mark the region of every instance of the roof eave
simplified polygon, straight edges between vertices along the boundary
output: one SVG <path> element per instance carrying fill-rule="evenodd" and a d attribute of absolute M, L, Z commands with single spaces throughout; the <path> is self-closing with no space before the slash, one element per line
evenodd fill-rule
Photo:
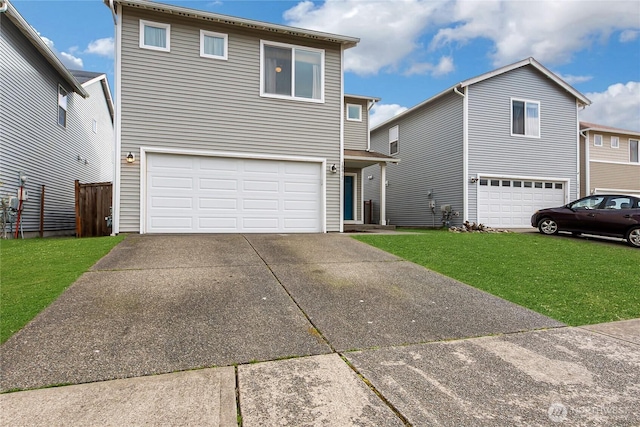
<path fill-rule="evenodd" d="M 44 42 L 40 36 L 36 32 L 11 4 L 7 1 L 6 3 L 8 7 L 5 13 L 8 17 L 18 28 L 22 33 L 30 42 L 43 56 L 50 64 L 64 79 L 73 89 L 73 91 L 86 98 L 90 95 L 85 90 L 53 52 Z"/>
<path fill-rule="evenodd" d="M 206 20 L 252 29 L 268 31 L 303 38 L 325 41 L 340 44 L 346 49 L 356 46 L 360 40 L 359 38 L 333 34 L 270 23 L 225 15 L 188 8 L 144 0 L 113 0 L 114 4 L 147 9 L 163 13 L 174 14 L 183 17 Z M 109 5 L 109 0 L 104 0 L 105 4 Z"/>

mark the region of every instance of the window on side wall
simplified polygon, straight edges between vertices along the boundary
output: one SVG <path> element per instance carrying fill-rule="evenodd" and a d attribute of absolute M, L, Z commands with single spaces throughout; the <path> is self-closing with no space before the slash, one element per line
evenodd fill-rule
<path fill-rule="evenodd" d="M 619 137 L 615 136 L 611 136 L 611 148 L 619 148 Z"/>
<path fill-rule="evenodd" d="M 512 130 L 511 131 L 512 135 L 532 137 L 540 138 L 540 103 L 536 101 L 521 100 L 517 99 L 511 99 L 511 108 L 512 112 L 511 117 Z"/>
<path fill-rule="evenodd" d="M 162 23 L 140 20 L 140 39 L 139 46 L 142 48 L 170 52 L 170 25 Z"/>
<path fill-rule="evenodd" d="M 629 158 L 631 163 L 640 163 L 639 157 L 639 140 L 629 139 Z"/>
<path fill-rule="evenodd" d="M 398 153 L 399 149 L 398 145 L 399 137 L 399 130 L 398 126 L 395 126 L 389 129 L 389 153 L 390 155 L 394 155 Z"/>
<path fill-rule="evenodd" d="M 324 50 L 263 41 L 261 41 L 261 95 L 267 97 L 284 98 L 307 101 L 324 102 Z"/>
<path fill-rule="evenodd" d="M 67 121 L 67 108 L 68 94 L 66 90 L 62 86 L 58 86 L 58 124 L 66 129 Z"/>
<path fill-rule="evenodd" d="M 203 57 L 215 59 L 227 60 L 228 40 L 228 35 L 224 34 L 202 30 L 200 32 L 200 56 Z"/>
<path fill-rule="evenodd" d="M 594 146 L 603 146 L 603 139 L 602 135 L 594 134 Z"/>
<path fill-rule="evenodd" d="M 361 105 L 353 104 L 347 104 L 347 120 L 352 121 L 362 121 L 362 107 Z"/>

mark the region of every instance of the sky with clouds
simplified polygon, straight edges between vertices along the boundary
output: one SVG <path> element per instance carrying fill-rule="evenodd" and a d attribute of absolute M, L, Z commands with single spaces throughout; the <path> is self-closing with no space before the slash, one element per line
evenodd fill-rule
<path fill-rule="evenodd" d="M 372 123 L 379 123 L 457 83 L 501 66 L 532 56 L 588 97 L 594 103 L 580 113 L 581 120 L 640 132 L 640 1 L 540 0 L 331 0 L 317 1 L 219 0 L 183 1 L 165 0 L 164 2 L 213 12 L 357 37 L 361 39 L 360 45 L 345 52 L 345 92 L 383 98 L 372 110 Z M 13 4 L 69 68 L 106 72 L 113 85 L 113 23 L 110 11 L 100 0 L 12 0 Z"/>

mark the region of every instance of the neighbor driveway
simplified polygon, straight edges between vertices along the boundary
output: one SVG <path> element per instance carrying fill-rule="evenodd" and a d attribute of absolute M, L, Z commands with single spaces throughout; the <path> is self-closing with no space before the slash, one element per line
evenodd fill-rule
<path fill-rule="evenodd" d="M 237 412 L 245 427 L 279 425 L 466 425 L 545 424 L 556 419 L 631 425 L 640 420 L 636 409 L 640 367 L 639 342 L 628 334 L 629 327 L 599 331 L 564 327 L 561 323 L 371 247 L 344 235 L 131 235 L 76 282 L 61 297 L 0 348 L 1 390 L 37 388 L 51 385 L 92 383 L 0 395 L 2 410 L 12 423 L 57 425 L 72 424 L 130 424 L 235 425 Z"/>

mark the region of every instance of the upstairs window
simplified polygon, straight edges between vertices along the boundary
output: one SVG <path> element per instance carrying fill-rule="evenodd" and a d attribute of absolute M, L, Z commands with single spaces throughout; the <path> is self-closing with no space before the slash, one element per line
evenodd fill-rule
<path fill-rule="evenodd" d="M 67 108 L 68 94 L 66 90 L 62 86 L 58 86 L 58 124 L 66 129 L 67 119 Z"/>
<path fill-rule="evenodd" d="M 227 60 L 228 38 L 227 34 L 218 33 L 201 30 L 200 33 L 200 56 L 208 58 Z"/>
<path fill-rule="evenodd" d="M 512 135 L 518 135 L 532 137 L 540 137 L 540 102 L 534 101 L 511 99 L 512 119 Z"/>
<path fill-rule="evenodd" d="M 594 137 L 594 146 L 603 146 L 603 139 L 602 135 L 595 134 Z"/>
<path fill-rule="evenodd" d="M 299 47 L 277 43 L 269 43 L 262 41 L 261 46 L 261 54 L 262 58 L 261 67 L 261 95 L 263 96 L 322 102 L 324 102 L 324 51 L 316 49 Z"/>
<path fill-rule="evenodd" d="M 142 20 L 140 20 L 140 47 L 142 48 L 163 51 L 170 52 L 170 24 L 165 24 Z"/>
<path fill-rule="evenodd" d="M 347 104 L 347 120 L 352 121 L 362 121 L 362 107 L 361 105 L 353 104 Z"/>
<path fill-rule="evenodd" d="M 619 137 L 615 136 L 611 136 L 611 148 L 619 148 Z"/>
<path fill-rule="evenodd" d="M 640 163 L 639 157 L 639 140 L 637 140 L 629 139 L 629 154 L 630 162 L 633 163 Z"/>
<path fill-rule="evenodd" d="M 399 135 L 399 130 L 398 126 L 395 126 L 389 129 L 389 151 L 390 155 L 394 155 L 398 153 L 399 149 L 398 147 Z"/>

